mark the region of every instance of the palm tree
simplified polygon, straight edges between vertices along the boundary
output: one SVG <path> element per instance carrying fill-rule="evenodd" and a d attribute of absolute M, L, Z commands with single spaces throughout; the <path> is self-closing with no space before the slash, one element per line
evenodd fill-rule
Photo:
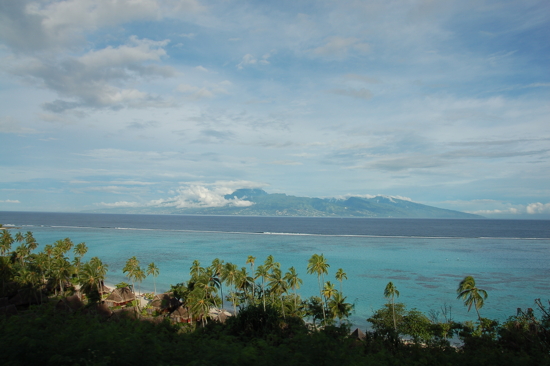
<path fill-rule="evenodd" d="M 57 259 L 53 262 L 53 276 L 55 280 L 59 282 L 60 290 L 62 296 L 64 293 L 65 282 L 66 282 L 70 279 L 71 271 L 71 267 L 72 267 L 70 263 L 67 259 L 62 257 Z"/>
<path fill-rule="evenodd" d="M 217 257 L 212 262 L 210 268 L 212 268 L 212 274 L 214 278 L 215 276 L 220 286 L 221 298 L 221 308 L 223 309 L 224 305 L 223 286 L 223 281 L 220 281 L 222 274 L 224 266 L 224 260 L 220 261 Z"/>
<path fill-rule="evenodd" d="M 324 286 L 323 291 L 323 296 L 326 304 L 328 301 L 337 291 L 334 286 L 330 281 L 327 281 Z"/>
<path fill-rule="evenodd" d="M 20 261 L 21 266 L 24 266 L 24 260 L 30 253 L 30 249 L 24 244 L 20 244 L 15 250 L 13 254 L 15 257 L 15 259 Z"/>
<path fill-rule="evenodd" d="M 254 266 L 256 257 L 249 255 L 247 259 L 246 264 L 250 264 L 251 266 L 251 274 L 254 275 Z M 255 294 L 255 281 L 252 281 L 252 295 L 254 298 Z"/>
<path fill-rule="evenodd" d="M 98 301 L 101 297 L 100 285 L 104 278 L 102 271 L 92 260 L 83 264 L 79 272 L 78 276 L 79 282 L 81 286 L 81 290 L 87 295 L 89 300 L 93 302 Z M 97 296 L 94 294 L 97 293 Z"/>
<path fill-rule="evenodd" d="M 11 235 L 9 231 L 5 229 L 2 230 L 2 235 L 0 241 L 0 254 L 3 256 L 8 253 L 11 249 L 11 245 L 15 242 Z"/>
<path fill-rule="evenodd" d="M 346 280 L 348 279 L 347 275 L 343 270 L 342 268 L 339 268 L 335 275 L 335 277 L 340 283 L 340 288 L 339 290 L 341 294 L 342 292 L 342 282 L 345 278 Z"/>
<path fill-rule="evenodd" d="M 277 267 L 272 271 L 271 280 L 269 284 L 271 293 L 279 296 L 281 302 L 281 306 L 283 315 L 283 318 L 285 318 L 284 305 L 283 294 L 287 292 L 287 284 L 286 280 L 282 276 L 282 272 Z"/>
<path fill-rule="evenodd" d="M 340 325 L 342 318 L 347 318 L 351 313 L 353 309 L 353 305 L 345 302 L 346 298 L 339 291 L 335 291 L 332 296 L 328 302 L 328 307 L 333 317 L 338 317 Z"/>
<path fill-rule="evenodd" d="M 30 251 L 31 251 L 37 248 L 38 244 L 33 236 L 32 232 L 28 231 L 25 235 L 25 242 Z"/>
<path fill-rule="evenodd" d="M 102 281 L 103 281 L 107 273 L 108 269 L 108 265 L 103 263 L 98 257 L 94 257 L 90 259 L 90 263 L 94 265 L 97 269 L 99 273 L 102 277 Z"/>
<path fill-rule="evenodd" d="M 18 282 L 22 285 L 24 290 L 29 297 L 32 293 L 38 303 L 38 296 L 36 286 L 37 283 L 41 281 L 40 274 L 31 267 L 34 267 L 30 265 L 26 267 L 20 267 L 20 268 L 16 275 Z"/>
<path fill-rule="evenodd" d="M 52 254 L 54 258 L 58 259 L 65 256 L 66 252 L 68 252 L 71 248 L 67 248 L 67 241 L 63 240 L 57 240 L 53 245 Z"/>
<path fill-rule="evenodd" d="M 142 281 L 148 276 L 146 274 L 140 266 L 137 266 L 135 269 L 134 276 L 135 280 L 139 283 L 138 290 L 138 291 L 141 296 L 141 285 Z"/>
<path fill-rule="evenodd" d="M 290 267 L 288 272 L 285 274 L 284 278 L 287 282 L 288 286 L 294 291 L 295 299 L 295 310 L 297 307 L 297 300 L 298 298 L 297 291 L 300 287 L 303 282 L 298 276 L 298 275 L 294 267 Z"/>
<path fill-rule="evenodd" d="M 152 275 L 154 280 L 154 295 L 156 295 L 156 278 L 159 274 L 159 270 L 157 266 L 156 266 L 154 262 L 153 262 L 149 264 L 147 270 L 147 275 Z"/>
<path fill-rule="evenodd" d="M 237 265 L 228 262 L 228 263 L 225 264 L 223 273 L 222 274 L 222 279 L 230 288 L 233 287 L 236 282 L 238 274 L 238 272 Z M 236 316 L 236 302 L 234 290 L 231 294 L 233 306 L 234 308 L 234 313 Z"/>
<path fill-rule="evenodd" d="M 266 279 L 269 279 L 269 273 L 267 269 L 264 265 L 261 265 L 257 267 L 256 271 L 256 275 L 255 279 L 262 277 L 261 291 L 262 289 L 263 306 L 265 312 L 266 307 L 265 298 L 265 283 Z"/>
<path fill-rule="evenodd" d="M 85 243 L 83 242 L 81 242 L 74 247 L 74 252 L 75 256 L 80 257 L 80 258 L 84 256 L 87 253 L 88 249 Z"/>
<path fill-rule="evenodd" d="M 17 232 L 15 235 L 15 241 L 19 243 L 22 243 L 24 240 L 24 236 L 20 233 L 22 232 Z"/>
<path fill-rule="evenodd" d="M 321 282 L 321 278 L 324 274 L 328 274 L 328 267 L 331 267 L 326 261 L 323 254 L 319 255 L 315 254 L 309 259 L 307 269 L 307 273 L 310 274 L 316 273 L 318 277 L 318 282 L 321 298 L 323 298 Z M 323 305 L 323 316 L 326 321 L 325 308 Z"/>
<path fill-rule="evenodd" d="M 204 275 L 205 275 L 210 285 L 214 287 L 216 289 L 221 288 L 222 284 L 220 280 L 219 275 L 214 271 L 212 267 L 209 267 L 206 271 Z"/>
<path fill-rule="evenodd" d="M 73 248 L 74 244 L 70 238 L 65 238 L 63 241 L 63 246 L 65 250 L 65 252 L 67 252 L 71 250 Z"/>
<path fill-rule="evenodd" d="M 399 292 L 392 282 L 390 281 L 387 285 L 384 291 L 384 296 L 389 299 L 391 298 L 392 311 L 393 317 L 394 326 L 394 330 L 397 330 L 396 324 L 395 309 L 394 298 L 395 296 L 399 297 Z"/>
<path fill-rule="evenodd" d="M 141 283 L 146 277 L 146 275 L 139 265 L 139 261 L 134 257 L 133 257 L 128 260 L 126 265 L 123 271 L 128 272 L 127 276 L 132 282 L 133 290 L 135 294 L 135 282 Z M 135 296 L 135 312 L 139 317 L 140 305 L 140 300 Z M 140 285 L 137 293 L 141 294 Z M 133 267 L 131 266 L 133 263 Z"/>
<path fill-rule="evenodd" d="M 135 294 L 135 277 L 136 271 L 139 267 L 139 260 L 134 256 L 130 258 L 129 258 L 126 263 L 124 268 L 123 269 L 123 273 L 126 273 L 126 277 L 132 282 L 132 290 Z"/>
<path fill-rule="evenodd" d="M 98 257 L 94 257 L 90 259 L 89 263 L 95 267 L 99 278 L 99 280 L 97 283 L 98 289 L 98 293 L 99 291 L 101 295 L 101 290 L 103 287 L 103 283 L 105 279 L 106 275 L 108 271 L 108 265 L 103 263 Z"/>
<path fill-rule="evenodd" d="M 52 245 L 48 244 L 49 245 L 45 245 L 43 252 L 49 257 L 51 257 L 53 253 L 54 247 Z"/>
<path fill-rule="evenodd" d="M 270 271 L 274 268 L 280 268 L 280 263 L 274 261 L 274 257 L 271 255 L 269 255 L 264 262 L 264 265 L 268 271 Z"/>
<path fill-rule="evenodd" d="M 203 290 L 203 296 L 207 299 L 211 299 L 215 307 L 217 307 L 216 298 L 218 296 L 212 295 L 217 292 L 219 286 L 219 282 L 217 278 L 212 277 L 212 273 L 207 272 L 202 275 L 196 280 L 195 284 L 195 288 L 199 288 Z"/>
<path fill-rule="evenodd" d="M 192 292 L 188 298 L 189 302 L 189 308 L 193 314 L 200 315 L 201 317 L 203 328 L 207 323 L 207 319 L 209 316 L 209 312 L 211 305 L 211 303 L 208 297 L 205 293 L 204 289 L 196 288 Z"/>
<path fill-rule="evenodd" d="M 236 280 L 235 287 L 243 292 L 244 296 L 249 303 L 250 303 L 250 296 L 248 295 L 248 291 L 254 282 L 254 279 L 248 275 L 246 268 L 247 267 L 241 267 L 241 269 L 238 273 L 237 279 Z"/>
<path fill-rule="evenodd" d="M 191 267 L 190 268 L 190 273 L 192 280 L 195 279 L 199 278 L 204 272 L 205 274 L 205 268 L 204 268 L 200 266 L 200 262 L 198 260 L 194 260 Z"/>
<path fill-rule="evenodd" d="M 488 296 L 486 291 L 482 289 L 476 287 L 475 279 L 471 276 L 466 276 L 460 283 L 457 289 L 457 299 L 461 299 L 464 301 L 464 305 L 468 307 L 468 311 L 470 311 L 473 304 L 475 308 L 479 319 L 481 322 L 481 318 L 479 313 L 479 309 L 483 307 L 485 298 L 486 300 Z"/>

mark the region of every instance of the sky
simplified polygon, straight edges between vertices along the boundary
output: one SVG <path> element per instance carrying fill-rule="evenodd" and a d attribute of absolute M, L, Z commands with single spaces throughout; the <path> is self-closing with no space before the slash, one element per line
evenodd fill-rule
<path fill-rule="evenodd" d="M 310 197 L 391 196 L 438 207 L 479 214 L 493 218 L 550 218 L 550 3 L 546 0 L 497 1 L 487 0 L 350 0 L 256 1 L 236 0 L 77 0 L 55 1 L 0 0 L 0 211 L 47 211 L 74 212 L 113 207 L 147 207 L 169 203 L 183 207 L 235 205 L 222 196 L 239 188 L 261 188 L 268 192 Z"/>

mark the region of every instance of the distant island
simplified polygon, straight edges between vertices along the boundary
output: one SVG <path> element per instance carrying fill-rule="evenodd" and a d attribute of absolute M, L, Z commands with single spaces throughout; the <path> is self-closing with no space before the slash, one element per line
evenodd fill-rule
<path fill-rule="evenodd" d="M 469 219 L 482 218 L 482 216 L 451 210 L 438 208 L 388 196 L 378 196 L 370 198 L 359 197 L 339 198 L 316 198 L 291 196 L 279 193 L 275 194 L 270 194 L 261 189 L 239 189 L 225 196 L 226 205 L 215 207 L 196 206 L 192 207 L 178 207 L 174 202 L 165 201 L 160 204 L 136 207 L 105 208 L 86 212 L 105 213 L 158 214 L 220 215 L 269 216 L 324 217 L 354 217 L 377 218 L 436 218 Z"/>

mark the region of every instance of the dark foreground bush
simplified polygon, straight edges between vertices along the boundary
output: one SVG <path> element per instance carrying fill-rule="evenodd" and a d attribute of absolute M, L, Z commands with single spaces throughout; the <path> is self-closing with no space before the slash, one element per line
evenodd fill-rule
<path fill-rule="evenodd" d="M 125 318 L 105 320 L 93 314 L 77 313 L 70 314 L 55 312 L 49 306 L 40 306 L 12 317 L 0 316 L 0 365 L 11 365 L 178 365 L 309 365 L 313 366 L 334 365 L 532 365 L 550 365 L 549 354 L 539 352 L 533 354 L 500 346 L 497 341 L 484 343 L 483 347 L 458 350 L 454 348 L 403 344 L 400 339 L 387 334 L 370 333 L 367 342 L 351 339 L 347 327 L 329 327 L 317 332 L 308 332 L 303 323 L 288 318 L 280 320 L 271 309 L 264 314 L 257 308 L 250 308 L 225 325 L 211 322 L 204 328 L 200 327 L 193 331 L 184 331 L 181 327 L 165 322 L 155 324 L 147 321 Z"/>

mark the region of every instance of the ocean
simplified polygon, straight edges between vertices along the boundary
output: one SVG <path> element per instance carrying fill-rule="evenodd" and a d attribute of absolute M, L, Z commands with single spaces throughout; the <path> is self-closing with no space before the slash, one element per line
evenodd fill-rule
<path fill-rule="evenodd" d="M 299 291 L 303 298 L 318 294 L 317 276 L 307 274 L 308 259 L 315 253 L 324 255 L 330 266 L 326 279 L 340 286 L 333 275 L 342 267 L 349 278 L 342 283 L 343 294 L 356 306 L 350 321 L 364 330 L 368 325 L 366 319 L 386 302 L 382 291 L 391 280 L 400 292 L 398 301 L 427 314 L 431 311 L 440 311 L 442 306 L 450 306 L 453 318 L 458 321 L 476 320 L 475 311 L 468 313 L 461 301 L 456 299 L 456 287 L 466 275 L 474 276 L 478 287 L 486 290 L 489 296 L 480 312 L 482 316 L 502 321 L 516 313 L 516 309 L 534 307 L 534 299 L 550 300 L 550 220 L 494 220 L 322 218 L 217 216 L 92 214 L 66 213 L 0 212 L 0 224 L 18 226 L 22 232 L 31 231 L 40 245 L 38 249 L 68 236 L 74 243 L 85 242 L 89 249 L 84 259 L 97 256 L 110 266 L 106 282 L 113 284 L 126 280 L 121 270 L 129 257 L 136 256 L 144 267 L 155 261 L 161 272 L 156 281 L 157 292 L 169 289 L 170 285 L 189 280 L 189 268 L 195 259 L 207 267 L 215 257 L 245 267 L 248 255 L 256 256 L 256 266 L 262 263 L 268 255 L 273 255 L 283 271 L 294 265 L 304 283 Z M 153 278 L 147 278 L 140 287 L 147 291 L 153 291 Z"/>

